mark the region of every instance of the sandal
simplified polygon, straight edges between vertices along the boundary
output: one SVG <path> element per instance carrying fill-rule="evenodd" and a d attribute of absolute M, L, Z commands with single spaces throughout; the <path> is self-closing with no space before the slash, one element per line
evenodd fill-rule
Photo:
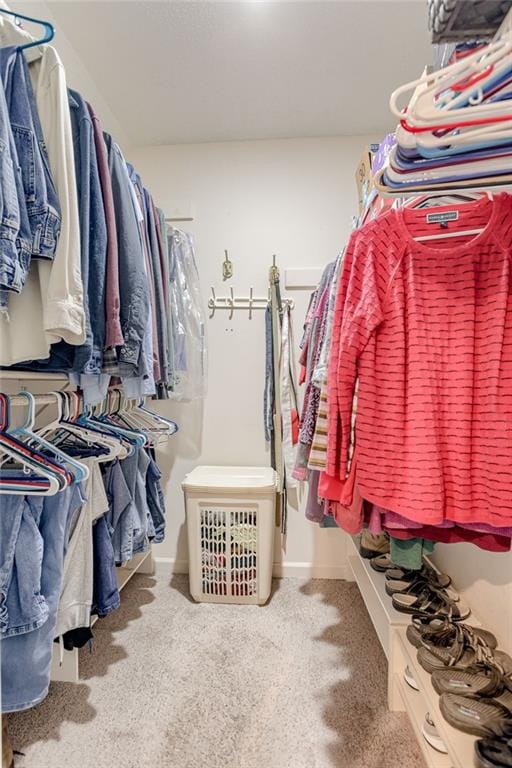
<path fill-rule="evenodd" d="M 439 695 L 446 693 L 454 693 L 460 695 L 494 698 L 507 706 L 512 703 L 512 673 L 506 673 L 495 656 L 489 661 L 464 670 L 456 669 L 447 669 L 434 671 L 431 679 L 434 688 Z"/>
<path fill-rule="evenodd" d="M 391 560 L 390 554 L 383 554 L 370 558 L 370 564 L 373 569 L 379 572 L 384 572 L 393 567 L 393 564 Z"/>
<path fill-rule="evenodd" d="M 470 615 L 470 608 L 461 600 L 456 602 L 450 598 L 445 591 L 432 586 L 429 584 L 425 584 L 423 590 L 417 595 L 410 593 L 403 593 L 393 594 L 392 599 L 393 607 L 397 610 L 404 613 L 424 615 L 424 616 L 441 615 L 447 616 L 453 621 L 460 621 L 466 618 Z"/>
<path fill-rule="evenodd" d="M 451 644 L 444 647 L 431 645 L 428 640 L 424 640 L 417 654 L 418 661 L 425 670 L 431 674 L 438 670 L 442 670 L 448 667 L 460 670 L 466 670 L 471 667 L 494 664 L 503 670 L 506 675 L 512 672 L 512 658 L 502 651 L 490 649 L 481 638 L 476 636 L 470 627 L 463 625 L 458 627 Z"/>
<path fill-rule="evenodd" d="M 388 595 L 411 593 L 412 594 L 418 594 L 426 587 L 432 586 L 437 589 L 442 589 L 451 600 L 458 602 L 460 598 L 459 594 L 450 588 L 443 588 L 437 583 L 424 575 L 419 574 L 414 578 L 409 581 L 396 579 L 390 579 L 388 576 L 389 570 L 386 574 L 385 590 Z"/>
<path fill-rule="evenodd" d="M 424 577 L 426 581 L 434 583 L 435 586 L 445 589 L 451 584 L 451 578 L 446 574 L 438 572 L 428 565 L 426 563 L 420 571 L 408 570 L 397 567 L 391 567 L 386 572 L 386 579 L 393 580 L 398 580 L 406 582 L 410 582 L 414 580 L 419 576 Z"/>
<path fill-rule="evenodd" d="M 479 768 L 512 768 L 512 739 L 488 738 L 490 739 L 482 739 L 475 742 L 475 765 Z"/>
<path fill-rule="evenodd" d="M 462 696 L 446 693 L 441 696 L 439 701 L 441 712 L 448 723 L 459 730 L 481 737 L 512 737 L 512 711 L 501 703 L 493 699 L 486 700 L 476 697 Z"/>
<path fill-rule="evenodd" d="M 471 627 L 451 622 L 445 617 L 427 617 L 413 616 L 412 623 L 407 627 L 406 634 L 408 640 L 414 647 L 418 648 L 424 645 L 444 646 L 448 645 L 452 642 L 458 626 L 467 627 L 481 640 L 492 649 L 497 648 L 497 639 L 492 633 L 484 629 Z"/>

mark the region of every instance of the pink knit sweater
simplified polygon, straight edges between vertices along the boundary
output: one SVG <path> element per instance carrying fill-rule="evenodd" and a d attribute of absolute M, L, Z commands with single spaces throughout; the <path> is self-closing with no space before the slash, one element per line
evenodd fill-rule
<path fill-rule="evenodd" d="M 415 236 L 443 232 L 439 224 L 427 224 L 427 210 L 413 209 L 391 210 L 353 234 L 348 245 L 336 304 L 329 367 L 328 412 L 328 474 L 344 480 L 350 435 L 350 420 L 354 383 L 359 375 L 358 407 L 356 433 L 358 485 L 363 497 L 412 520 L 435 525 L 447 519 L 461 523 L 486 521 L 495 526 L 512 525 L 512 302 L 511 289 L 512 197 L 503 193 L 490 200 L 486 198 L 467 204 L 433 209 L 437 212 L 457 210 L 459 219 L 449 223 L 446 232 L 484 228 L 480 234 L 417 243 Z"/>

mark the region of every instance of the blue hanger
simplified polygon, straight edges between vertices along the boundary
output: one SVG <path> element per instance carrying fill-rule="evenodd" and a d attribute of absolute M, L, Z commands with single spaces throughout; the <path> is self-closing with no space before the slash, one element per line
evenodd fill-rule
<path fill-rule="evenodd" d="M 38 19 L 15 12 L 0 8 L 0 12 L 13 17 L 16 19 L 22 19 L 33 23 L 42 25 L 45 30 L 45 37 L 29 43 L 18 46 L 18 50 L 24 50 L 44 44 L 48 43 L 55 37 L 55 30 L 53 26 L 50 22 L 44 20 Z"/>

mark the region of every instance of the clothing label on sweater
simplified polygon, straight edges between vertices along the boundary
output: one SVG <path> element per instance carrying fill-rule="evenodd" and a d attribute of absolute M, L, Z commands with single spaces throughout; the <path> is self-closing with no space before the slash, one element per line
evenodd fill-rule
<path fill-rule="evenodd" d="M 456 211 L 451 211 L 432 213 L 427 213 L 426 220 L 428 224 L 438 223 L 442 224 L 450 221 L 454 221 L 458 220 L 459 216 L 459 212 L 455 210 Z"/>

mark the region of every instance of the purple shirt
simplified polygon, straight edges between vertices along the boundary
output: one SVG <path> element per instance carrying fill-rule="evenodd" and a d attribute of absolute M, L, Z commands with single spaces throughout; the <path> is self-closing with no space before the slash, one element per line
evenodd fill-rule
<path fill-rule="evenodd" d="M 105 309 L 106 313 L 105 348 L 124 345 L 124 341 L 120 321 L 119 265 L 117 235 L 112 188 L 108 162 L 108 156 L 101 126 L 98 118 L 90 104 L 87 105 L 93 126 L 94 138 L 107 230 L 106 281 Z"/>

